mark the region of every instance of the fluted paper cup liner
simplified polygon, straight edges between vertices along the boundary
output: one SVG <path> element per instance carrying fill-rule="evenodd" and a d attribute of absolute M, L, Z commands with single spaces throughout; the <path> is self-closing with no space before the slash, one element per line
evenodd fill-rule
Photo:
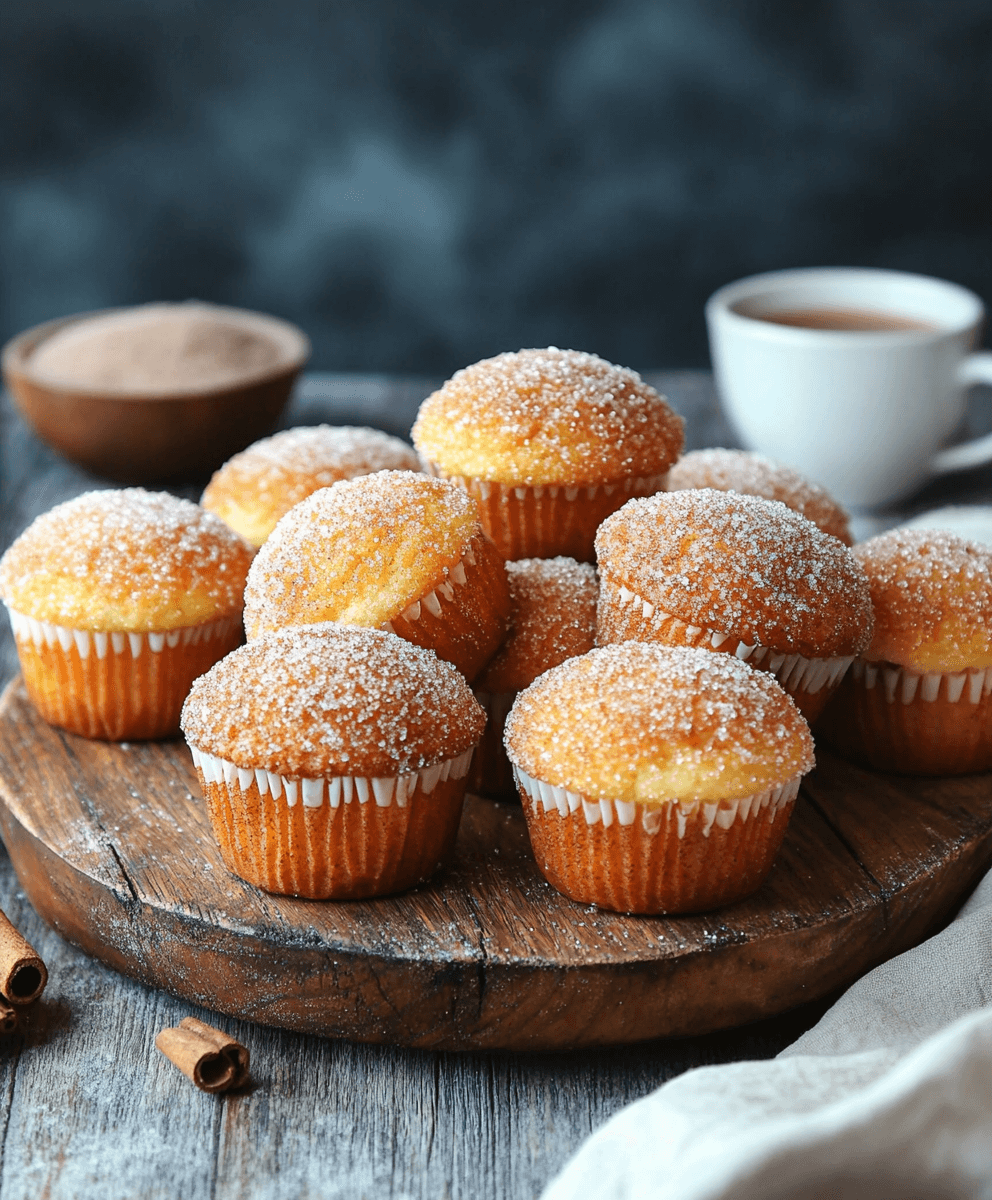
<path fill-rule="evenodd" d="M 858 659 L 818 724 L 815 733 L 842 756 L 873 769 L 916 775 L 957 775 L 992 770 L 992 669 L 950 673 L 918 673 L 890 665 L 870 664 Z"/>
<path fill-rule="evenodd" d="M 74 630 L 31 619 L 10 611 L 25 688 L 42 717 L 51 724 L 86 737 L 113 741 L 153 739 L 178 734 L 181 708 L 193 681 L 240 644 L 243 635 L 240 616 L 159 633 L 94 632 Z"/>
<path fill-rule="evenodd" d="M 470 681 L 479 673 L 496 651 L 504 635 L 510 602 L 504 561 L 493 543 L 480 534 L 471 540 L 461 561 L 445 580 L 412 604 L 384 627 L 421 648 L 432 650 L 441 658 L 453 665 Z"/>
<path fill-rule="evenodd" d="M 470 771 L 468 786 L 470 792 L 494 799 L 517 800 L 517 787 L 503 741 L 506 718 L 518 692 L 490 693 L 476 690 L 474 695 L 487 713 L 487 723 L 481 740 L 476 750 Z"/>
<path fill-rule="evenodd" d="M 426 463 L 431 473 L 463 486 L 477 500 L 483 526 L 504 558 L 509 561 L 527 558 L 547 558 L 562 555 L 584 562 L 595 562 L 594 538 L 598 526 L 632 497 L 652 495 L 666 487 L 667 473 L 652 476 L 630 477 L 607 483 L 575 485 L 516 486 L 445 474 L 434 464 Z"/>
<path fill-rule="evenodd" d="M 241 878 L 269 892 L 313 899 L 353 899 L 390 894 L 423 882 L 451 857 L 461 814 L 471 753 L 413 774 L 381 779 L 343 777 L 320 780 L 294 780 L 260 770 L 244 769 L 194 750 L 194 758 L 212 826 L 225 865 Z"/>
<path fill-rule="evenodd" d="M 781 786 L 742 800 L 684 805 L 676 800 L 653 805 L 606 800 L 592 801 L 532 779 L 518 769 L 516 773 L 535 858 L 542 872 L 555 888 L 573 900 L 620 912 L 646 914 L 699 912 L 732 903 L 755 892 L 767 876 L 784 836 L 799 788 L 798 777 Z"/>
<path fill-rule="evenodd" d="M 755 668 L 773 673 L 810 724 L 819 716 L 838 687 L 853 660 L 853 656 L 810 658 L 742 642 L 736 635 L 688 624 L 645 600 L 626 588 L 602 579 L 597 614 L 597 644 L 602 645 L 627 641 L 655 642 L 673 646 L 687 646 L 733 654 Z"/>

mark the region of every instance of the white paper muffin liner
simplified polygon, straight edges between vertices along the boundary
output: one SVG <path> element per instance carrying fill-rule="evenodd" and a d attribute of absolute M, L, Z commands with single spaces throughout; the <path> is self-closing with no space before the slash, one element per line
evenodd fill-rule
<path fill-rule="evenodd" d="M 763 812 L 769 822 L 773 822 L 778 811 L 796 800 L 801 780 L 798 776 L 781 785 L 744 798 L 716 803 L 694 802 L 688 803 L 675 799 L 657 804 L 651 804 L 607 799 L 591 801 L 572 791 L 534 778 L 517 765 L 512 763 L 514 777 L 520 787 L 530 799 L 534 809 L 549 812 L 556 808 L 562 818 L 581 811 L 586 823 L 591 826 L 601 822 L 607 828 L 615 822 L 622 826 L 633 825 L 639 814 L 643 829 L 650 834 L 656 834 L 672 815 L 676 820 L 678 838 L 685 837 L 688 817 L 702 810 L 704 820 L 702 831 L 704 837 L 708 837 L 713 827 L 728 829 L 737 821 L 756 820 Z"/>
<path fill-rule="evenodd" d="M 446 473 L 435 463 L 424 461 L 425 471 L 463 488 L 478 504 L 483 526 L 503 557 L 509 561 L 532 557 L 551 557 L 562 554 L 584 561 L 595 561 L 594 542 L 596 527 L 632 497 L 649 495 L 666 489 L 668 472 L 629 476 L 609 482 L 535 485 L 511 484 Z"/>
<path fill-rule="evenodd" d="M 838 685 L 855 659 L 855 655 L 820 658 L 807 658 L 801 655 L 779 652 L 759 644 L 748 644 L 729 634 L 687 623 L 647 601 L 626 587 L 603 580 L 600 587 L 604 593 L 608 589 L 620 606 L 632 608 L 659 629 L 663 624 L 671 622 L 670 630 L 677 635 L 684 629 L 685 644 L 722 650 L 754 665 L 765 668 L 777 678 L 785 690 L 815 694 L 825 687 L 833 688 Z"/>
<path fill-rule="evenodd" d="M 931 672 L 922 673 L 890 664 L 873 663 L 857 657 L 851 668 L 852 678 L 869 690 L 879 687 L 883 688 L 888 702 L 909 704 L 918 699 L 931 703 L 941 698 L 952 703 L 977 705 L 983 697 L 992 693 L 992 668 L 943 673 Z"/>
<path fill-rule="evenodd" d="M 473 486 L 478 488 L 483 499 L 488 500 L 494 496 L 508 502 L 511 498 L 521 501 L 531 498 L 539 500 L 546 496 L 573 501 L 581 498 L 592 500 L 601 494 L 610 497 L 617 494 L 646 495 L 665 490 L 668 478 L 668 471 L 653 475 L 629 476 L 609 483 L 566 485 L 512 485 L 444 472 L 437 464 L 427 459 L 421 458 L 425 472 L 458 485 L 468 491 Z"/>
<path fill-rule="evenodd" d="M 114 631 L 107 632 L 79 630 L 36 619 L 17 612 L 6 605 L 15 640 L 53 647 L 57 644 L 68 654 L 74 646 L 81 659 L 87 659 L 92 652 L 97 659 L 104 659 L 109 654 L 127 654 L 132 658 L 138 658 L 146 650 L 158 654 L 166 647 L 196 645 L 226 638 L 240 625 L 240 615 L 193 626 L 187 626 L 167 631 L 138 633 Z"/>
<path fill-rule="evenodd" d="M 473 567 L 477 564 L 474 552 L 469 542 L 465 548 L 461 559 L 449 570 L 447 578 L 405 608 L 400 615 L 409 622 L 413 623 L 419 620 L 425 610 L 438 619 L 445 615 L 441 600 L 450 603 L 454 601 L 456 587 L 461 588 L 468 582 L 464 563 Z M 396 633 L 391 621 L 385 621 L 379 628 Z"/>
<path fill-rule="evenodd" d="M 261 795 L 271 794 L 275 800 L 284 796 L 287 806 L 292 807 L 301 802 L 305 808 L 320 808 L 326 801 L 333 810 L 344 805 L 373 803 L 379 807 L 388 807 L 394 803 L 403 809 L 418 787 L 423 794 L 429 795 L 440 782 L 460 779 L 467 775 L 473 754 L 472 748 L 453 758 L 426 768 L 389 777 L 340 776 L 312 778 L 286 776 L 259 768 L 241 767 L 230 761 L 204 751 L 188 743 L 194 763 L 207 783 L 235 785 L 245 792 L 255 783 Z"/>

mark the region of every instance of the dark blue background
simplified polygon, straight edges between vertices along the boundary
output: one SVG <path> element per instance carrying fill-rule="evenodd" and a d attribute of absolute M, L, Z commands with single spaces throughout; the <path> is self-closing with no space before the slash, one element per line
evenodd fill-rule
<path fill-rule="evenodd" d="M 593 350 L 632 366 L 706 364 L 702 301 L 715 286 L 746 273 L 794 264 L 879 264 L 951 277 L 992 299 L 992 2 L 980 0 L 513 0 L 498 6 L 457 0 L 286 0 L 87 0 L 75 3 L 5 5 L 0 80 L 0 336 L 63 313 L 116 304 L 194 296 L 272 311 L 297 321 L 313 336 L 315 368 L 442 373 L 499 350 L 551 343 Z"/>

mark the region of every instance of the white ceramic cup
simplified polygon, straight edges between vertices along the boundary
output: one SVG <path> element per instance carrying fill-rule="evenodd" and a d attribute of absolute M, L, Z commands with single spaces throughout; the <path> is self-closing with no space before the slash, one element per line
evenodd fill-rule
<path fill-rule="evenodd" d="M 775 272 L 746 278 L 719 289 L 707 302 L 706 315 L 716 386 L 727 416 L 744 445 L 786 463 L 829 490 L 841 502 L 855 508 L 874 508 L 906 496 L 931 476 L 992 461 L 992 435 L 943 449 L 965 414 L 965 387 L 976 382 L 992 383 L 992 352 L 969 353 L 977 340 L 985 311 L 978 296 L 947 281 L 897 271 L 845 268 L 818 268 Z M 762 317 L 785 311 L 827 309 L 864 311 L 923 324 L 928 328 L 888 330 L 832 330 L 775 323 Z"/>

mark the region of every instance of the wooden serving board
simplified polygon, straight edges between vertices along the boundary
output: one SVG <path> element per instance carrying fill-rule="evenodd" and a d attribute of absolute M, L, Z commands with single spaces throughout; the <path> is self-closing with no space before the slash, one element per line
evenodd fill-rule
<path fill-rule="evenodd" d="M 870 774 L 820 751 L 818 771 L 805 783 L 780 856 L 766 885 L 750 900 L 709 914 L 674 918 L 625 917 L 573 903 L 556 893 L 536 870 L 519 807 L 468 797 L 453 865 L 429 884 L 400 896 L 362 902 L 313 902 L 264 894 L 226 871 L 212 837 L 188 750 L 183 742 L 120 745 L 89 741 L 52 728 L 40 720 L 17 679 L 0 699 L 0 826 L 20 882 L 39 913 L 66 938 L 120 971 L 212 1009 L 259 1022 L 324 1035 L 439 1049 L 555 1049 L 707 1032 L 771 1015 L 844 986 L 872 966 L 920 941 L 945 921 L 992 859 L 992 775 L 925 781 Z"/>

